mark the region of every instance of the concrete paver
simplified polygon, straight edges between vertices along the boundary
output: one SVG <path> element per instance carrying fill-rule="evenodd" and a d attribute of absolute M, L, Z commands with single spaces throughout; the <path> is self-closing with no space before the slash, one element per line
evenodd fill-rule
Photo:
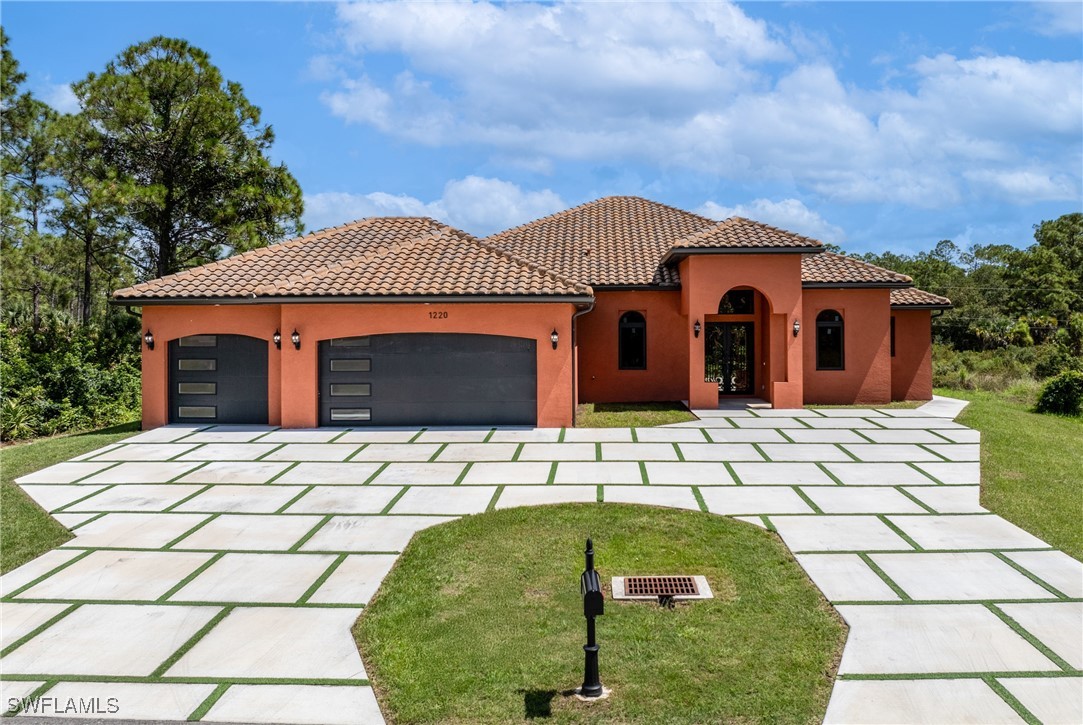
<path fill-rule="evenodd" d="M 1068 597 L 1083 598 L 1083 563 L 1060 551 L 1018 551 L 1016 552 L 1006 552 L 1005 556 L 1023 567 L 1060 591 Z"/>
<path fill-rule="evenodd" d="M 1004 677 L 997 680 L 1042 722 L 1052 724 L 1080 722 L 1079 716 L 1083 711 L 1083 677 L 1035 678 L 1018 678 Z"/>
<path fill-rule="evenodd" d="M 839 667 L 839 674 L 963 673 L 968 672 L 1059 671 L 1058 667 L 987 608 L 978 604 L 953 604 L 901 605 L 840 605 L 836 608 L 849 625 L 850 631 Z"/>
<path fill-rule="evenodd" d="M 926 680 L 843 681 L 836 684 L 824 721 L 825 725 L 854 725 L 860 723 L 870 725 L 896 725 L 900 723 L 937 723 L 943 725 L 996 725 L 1026 722 L 982 680 L 930 679 Z"/>
<path fill-rule="evenodd" d="M 248 607 L 234 609 L 213 629 L 166 671 L 168 677 L 362 679 L 367 675 L 349 631 L 361 610 L 349 608 L 323 608 Z"/>
<path fill-rule="evenodd" d="M 6 674 L 22 674 L 148 676 L 164 661 L 218 613 L 218 607 L 191 607 L 148 604 L 85 604 L 0 660 L 0 666 Z"/>
<path fill-rule="evenodd" d="M 915 600 L 971 600 L 1053 598 L 1053 594 L 1020 573 L 991 553 L 977 552 L 943 553 L 873 554 L 870 558 L 897 584 Z"/>
<path fill-rule="evenodd" d="M 250 719 L 253 712 L 267 713 L 262 722 L 289 725 L 365 725 L 382 723 L 383 719 L 371 687 L 300 685 L 233 685 L 202 719 L 206 721 L 236 723 Z"/>
<path fill-rule="evenodd" d="M 216 689 L 214 684 L 155 683 L 94 682 L 62 682 L 45 693 L 47 697 L 54 698 L 65 704 L 70 700 L 94 703 L 100 713 L 73 714 L 67 711 L 63 717 L 83 719 L 97 718 L 129 720 L 185 720 Z"/>
<path fill-rule="evenodd" d="M 587 485 L 562 485 L 558 486 L 518 486 L 506 488 L 502 493 L 496 504 L 497 509 L 511 508 L 521 506 L 528 506 L 567 503 L 593 502 L 597 500 L 597 486 Z"/>
<path fill-rule="evenodd" d="M 331 555 L 303 554 L 259 554 L 227 553 L 170 597 L 170 601 L 287 603 L 297 601 L 334 561 L 335 557 Z"/>
<path fill-rule="evenodd" d="M 56 574 L 24 591 L 19 597 L 40 599 L 99 600 L 142 600 L 153 601 L 164 595 L 179 581 L 210 560 L 211 554 L 186 552 L 126 551 L 99 550 L 93 552 Z"/>

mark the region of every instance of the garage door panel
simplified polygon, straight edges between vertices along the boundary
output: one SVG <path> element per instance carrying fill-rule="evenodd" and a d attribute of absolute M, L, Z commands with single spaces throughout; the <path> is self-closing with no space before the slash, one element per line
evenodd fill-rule
<path fill-rule="evenodd" d="M 171 422 L 239 423 L 264 424 L 268 422 L 268 357 L 267 342 L 256 338 L 236 335 L 196 335 L 169 341 L 169 397 Z"/>
<path fill-rule="evenodd" d="M 322 425 L 396 425 L 531 424 L 536 421 L 536 344 L 534 340 L 474 334 L 406 333 L 320 342 L 320 417 Z M 367 386 L 368 395 L 351 395 L 363 389 L 345 386 Z M 368 409 L 369 419 L 360 422 Z"/>

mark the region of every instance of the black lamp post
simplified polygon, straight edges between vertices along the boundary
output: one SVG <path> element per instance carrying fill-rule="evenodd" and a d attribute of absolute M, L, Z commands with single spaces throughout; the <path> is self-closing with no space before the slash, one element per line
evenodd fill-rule
<path fill-rule="evenodd" d="M 153 350 L 155 345 L 154 337 L 151 331 L 147 330 L 144 335 L 143 338 L 146 345 L 149 350 Z"/>
<path fill-rule="evenodd" d="M 581 592 L 583 597 L 584 615 L 587 621 L 587 642 L 584 648 L 585 657 L 584 680 L 578 694 L 585 698 L 596 698 L 604 695 L 604 689 L 600 680 L 598 664 L 598 655 L 599 647 L 596 642 L 595 627 L 595 617 L 604 614 L 604 598 L 599 574 L 594 568 L 594 553 L 592 541 L 589 537 L 586 542 L 585 559 L 586 569 L 581 576 Z"/>
<path fill-rule="evenodd" d="M 556 350 L 558 346 L 559 337 L 558 333 L 555 328 L 551 333 L 550 338 L 552 345 L 553 349 Z"/>
<path fill-rule="evenodd" d="M 274 333 L 272 338 L 276 348 L 280 349 L 281 347 L 282 336 L 280 330 L 276 329 Z"/>
<path fill-rule="evenodd" d="M 700 322 L 697 318 L 693 326 L 694 335 L 697 339 L 699 337 L 702 327 Z"/>
<path fill-rule="evenodd" d="M 294 346 L 296 350 L 300 350 L 301 338 L 299 333 L 295 328 L 291 335 L 291 341 Z"/>

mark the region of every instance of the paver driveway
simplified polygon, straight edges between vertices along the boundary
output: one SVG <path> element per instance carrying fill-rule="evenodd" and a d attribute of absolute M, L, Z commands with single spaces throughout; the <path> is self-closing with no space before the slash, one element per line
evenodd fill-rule
<path fill-rule="evenodd" d="M 3 700 L 41 693 L 63 706 L 69 698 L 99 698 L 98 707 L 122 718 L 304 723 L 376 722 L 380 715 L 349 628 L 415 531 L 459 516 L 497 508 L 571 501 L 614 501 L 702 509 L 777 530 L 814 581 L 849 623 L 850 631 L 826 719 L 831 722 L 1022 722 L 1019 712 L 1048 723 L 1083 723 L 1083 565 L 978 506 L 979 434 L 952 421 L 950 403 L 914 410 L 703 411 L 701 421 L 654 429 L 288 430 L 249 427 L 159 428 L 22 478 L 22 488 L 76 533 L 76 539 L 1 578 Z"/>

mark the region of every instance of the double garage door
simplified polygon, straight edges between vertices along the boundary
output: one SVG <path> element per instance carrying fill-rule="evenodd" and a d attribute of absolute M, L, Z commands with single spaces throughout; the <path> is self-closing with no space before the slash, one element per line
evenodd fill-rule
<path fill-rule="evenodd" d="M 414 333 L 380 335 L 326 340 L 320 342 L 320 424 L 325 426 L 398 425 L 535 425 L 537 406 L 537 365 L 536 340 L 501 336 L 466 334 Z"/>
<path fill-rule="evenodd" d="M 511 337 L 467 334 L 411 333 L 333 339 L 319 342 L 319 425 L 330 426 L 444 425 L 532 425 L 536 423 L 537 369 L 536 340 Z M 169 341 L 169 398 L 171 423 L 265 424 L 268 420 L 268 342 L 260 339 L 236 335 L 198 335 Z M 286 383 L 304 385 L 304 380 Z"/>

